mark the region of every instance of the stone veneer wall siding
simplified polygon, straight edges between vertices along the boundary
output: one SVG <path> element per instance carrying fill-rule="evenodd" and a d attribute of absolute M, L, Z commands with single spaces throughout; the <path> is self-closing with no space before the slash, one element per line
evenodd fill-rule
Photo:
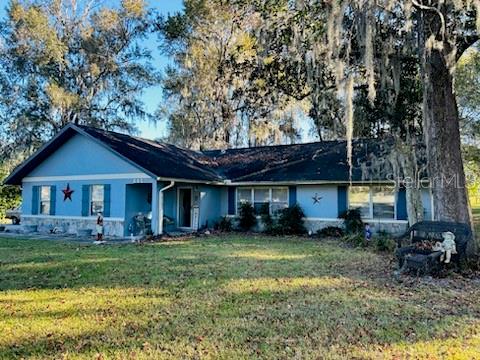
<path fill-rule="evenodd" d="M 78 230 L 83 229 L 91 229 L 95 235 L 96 222 L 95 218 L 76 219 L 45 217 L 26 217 L 22 217 L 21 224 L 24 225 L 38 225 L 38 232 L 49 232 L 49 230 L 55 227 L 60 228 L 62 232 L 69 234 L 78 234 Z M 124 237 L 124 220 L 115 220 L 104 218 L 104 235 L 109 236 Z"/>
<path fill-rule="evenodd" d="M 404 233 L 408 228 L 408 224 L 405 220 L 405 222 L 379 222 L 371 221 L 373 222 L 368 222 L 373 232 L 373 233 L 384 232 L 385 232 L 392 235 L 400 235 Z"/>
<path fill-rule="evenodd" d="M 384 232 L 393 235 L 401 235 L 406 231 L 408 227 L 408 223 L 405 221 L 389 221 L 381 220 L 383 221 L 378 221 L 372 220 L 374 221 L 364 221 L 369 224 L 371 229 L 373 233 Z M 343 219 L 326 219 L 304 218 L 304 223 L 306 228 L 314 233 L 323 228 L 330 226 L 334 226 L 338 227 L 343 228 Z M 263 231 L 263 225 L 260 218 L 257 216 L 257 222 L 256 226 L 252 230 L 255 232 L 259 232 Z M 230 216 L 229 217 L 232 221 L 234 227 L 238 227 L 238 217 Z"/>
<path fill-rule="evenodd" d="M 322 229 L 329 226 L 333 226 L 343 228 L 343 220 L 334 220 L 336 219 L 328 220 L 322 220 L 310 219 L 306 218 L 305 220 L 304 218 L 304 223 L 307 230 L 311 231 L 314 233 L 321 229 Z"/>
<path fill-rule="evenodd" d="M 365 223 L 368 223 L 373 233 L 384 232 L 394 235 L 399 235 L 406 231 L 408 227 L 408 223 L 403 221 L 377 221 L 373 220 L 371 221 L 365 221 Z M 308 230 L 315 232 L 325 227 L 330 226 L 343 227 L 343 220 L 339 219 L 325 220 L 313 219 L 305 218 L 305 225 Z"/>

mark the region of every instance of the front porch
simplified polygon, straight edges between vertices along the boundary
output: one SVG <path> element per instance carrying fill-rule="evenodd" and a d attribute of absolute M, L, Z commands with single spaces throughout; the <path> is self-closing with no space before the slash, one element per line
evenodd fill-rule
<path fill-rule="evenodd" d="M 200 184 L 170 181 L 166 182 L 135 184 L 126 184 L 125 207 L 125 236 L 139 236 L 149 234 L 159 235 L 166 233 L 185 233 L 194 232 L 201 228 L 212 226 L 214 221 L 227 212 L 225 201 L 222 201 L 222 196 L 226 196 L 227 191 L 225 187 Z"/>

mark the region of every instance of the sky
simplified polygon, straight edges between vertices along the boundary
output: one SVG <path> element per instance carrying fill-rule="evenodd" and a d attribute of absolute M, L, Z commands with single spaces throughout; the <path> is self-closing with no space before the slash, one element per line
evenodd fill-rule
<path fill-rule="evenodd" d="M 159 119 L 156 124 L 152 124 L 145 121 L 140 122 L 136 124 L 140 132 L 140 136 L 153 139 L 166 135 L 166 120 Z M 150 49 L 153 58 L 152 62 L 155 68 L 159 69 L 161 71 L 166 68 L 167 65 L 172 63 L 167 56 L 162 55 L 158 49 L 157 35 L 152 34 L 143 45 Z M 150 7 L 155 9 L 161 14 L 165 15 L 175 13 L 183 10 L 183 0 L 146 0 Z M 142 99 L 148 112 L 154 113 L 158 106 L 162 97 L 162 90 L 161 86 L 156 86 L 144 90 L 142 97 Z M 0 17 L 4 18 L 6 8 L 10 0 L 0 0 Z M 115 3 L 116 1 L 110 0 L 106 0 L 105 3 Z"/>
<path fill-rule="evenodd" d="M 152 139 L 158 138 L 166 135 L 166 121 L 159 118 L 156 124 L 151 124 L 147 122 L 141 122 L 137 125 L 140 131 L 140 136 Z M 165 15 L 174 13 L 183 10 L 183 0 L 149 0 L 150 7 L 155 9 L 160 13 Z M 161 71 L 166 68 L 167 65 L 172 63 L 168 57 L 161 54 L 159 50 L 156 35 L 152 35 L 147 41 L 146 45 L 151 51 L 153 58 L 153 65 Z M 153 113 L 157 109 L 161 99 L 162 94 L 162 90 L 161 86 L 156 86 L 145 90 L 143 96 L 143 100 L 148 111 Z"/>

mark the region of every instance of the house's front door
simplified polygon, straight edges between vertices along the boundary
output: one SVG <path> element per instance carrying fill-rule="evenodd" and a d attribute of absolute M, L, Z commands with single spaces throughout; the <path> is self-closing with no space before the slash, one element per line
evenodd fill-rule
<path fill-rule="evenodd" d="M 180 188 L 179 191 L 179 227 L 191 228 L 192 194 L 192 190 L 189 188 Z"/>

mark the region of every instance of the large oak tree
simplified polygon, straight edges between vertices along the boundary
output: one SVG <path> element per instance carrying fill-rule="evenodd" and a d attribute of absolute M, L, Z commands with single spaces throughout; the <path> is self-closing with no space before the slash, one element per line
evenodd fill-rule
<path fill-rule="evenodd" d="M 141 44 L 151 29 L 151 14 L 143 0 L 122 0 L 114 7 L 106 7 L 104 2 L 97 0 L 49 0 L 45 1 L 31 0 L 11 0 L 7 8 L 7 15 L 0 25 L 1 44 L 0 51 L 0 134 L 2 142 L 2 155 L 4 159 L 29 154 L 68 123 L 86 124 L 108 129 L 133 130 L 137 121 L 148 117 L 140 97 L 143 89 L 158 82 L 158 77 L 150 62 L 150 52 Z"/>

